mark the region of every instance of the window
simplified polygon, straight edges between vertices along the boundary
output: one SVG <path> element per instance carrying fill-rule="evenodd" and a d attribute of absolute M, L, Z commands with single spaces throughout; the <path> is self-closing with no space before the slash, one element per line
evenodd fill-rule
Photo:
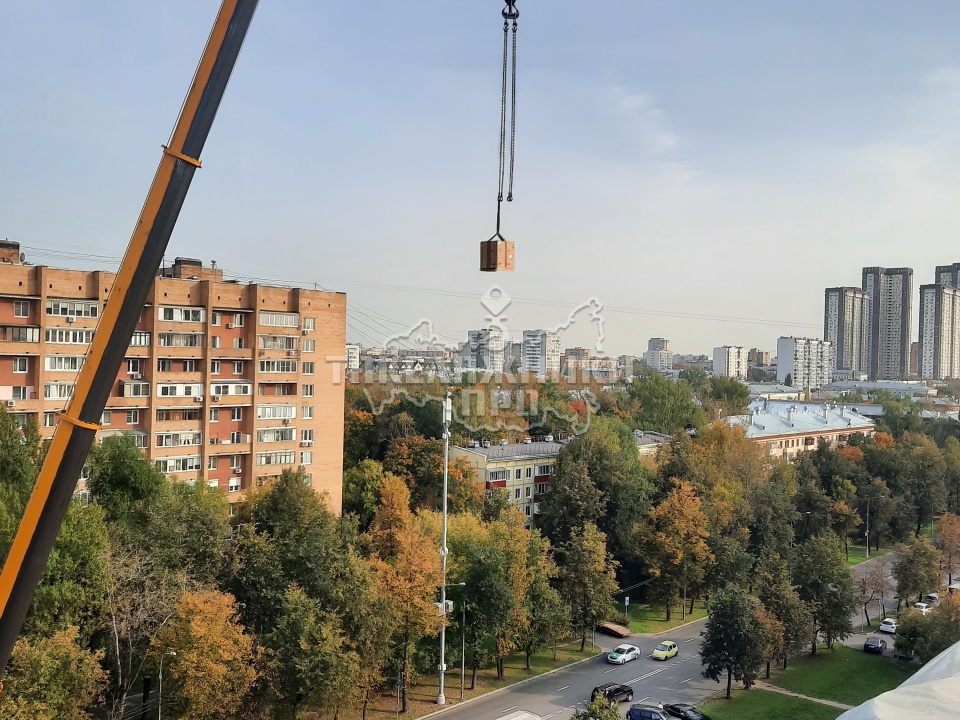
<path fill-rule="evenodd" d="M 548 483 L 536 483 L 536 494 L 539 495 L 545 494 L 547 491 Z"/>
<path fill-rule="evenodd" d="M 220 336 L 211 336 L 211 347 L 214 349 L 221 349 L 221 340 Z"/>
<path fill-rule="evenodd" d="M 54 300 L 47 300 L 46 305 L 46 314 L 50 315 L 74 317 L 89 317 L 93 318 L 97 317 L 98 305 L 96 301 L 76 301 Z"/>
<path fill-rule="evenodd" d="M 140 449 L 147 449 L 148 443 L 148 437 L 146 433 L 134 433 L 133 438 L 135 446 Z"/>
<path fill-rule="evenodd" d="M 315 350 L 315 340 L 309 339 L 304 339 L 302 345 L 302 349 L 304 353 L 313 353 Z"/>
<path fill-rule="evenodd" d="M 257 441 L 261 443 L 290 442 L 294 440 L 296 429 L 292 427 L 286 427 L 282 428 L 271 428 L 261 429 L 257 431 Z"/>
<path fill-rule="evenodd" d="M 234 337 L 233 340 L 233 349 L 243 349 L 244 345 L 242 337 Z"/>
<path fill-rule="evenodd" d="M 295 373 L 297 370 L 297 360 L 259 360 L 259 370 L 263 373 Z"/>
<path fill-rule="evenodd" d="M 199 455 L 192 456 L 164 458 L 156 460 L 156 468 L 161 472 L 166 473 L 186 471 L 196 471 L 202 469 L 202 459 Z"/>
<path fill-rule="evenodd" d="M 241 489 L 241 478 L 237 477 L 230 477 L 228 485 L 228 490 L 230 493 L 237 492 Z"/>
<path fill-rule="evenodd" d="M 304 384 L 302 387 L 302 397 L 314 397 L 314 384 Z"/>
<path fill-rule="evenodd" d="M 79 371 L 84 362 L 84 356 L 48 356 L 45 357 L 45 368 L 49 371 Z"/>
<path fill-rule="evenodd" d="M 211 325 L 216 326 L 221 326 L 221 313 L 214 310 L 211 314 Z"/>
<path fill-rule="evenodd" d="M 528 479 L 532 477 L 532 472 L 533 468 L 531 467 L 527 467 L 526 470 L 526 478 Z"/>
<path fill-rule="evenodd" d="M 234 444 L 238 444 L 243 442 L 243 436 L 241 432 L 234 431 L 236 432 L 231 432 L 230 437 L 230 442 Z"/>
<path fill-rule="evenodd" d="M 269 465 L 274 465 L 293 464 L 296 460 L 296 451 L 274 451 L 276 452 L 257 453 L 256 460 L 258 466 Z"/>
<path fill-rule="evenodd" d="M 516 480 L 520 480 L 521 478 L 521 469 L 517 468 L 515 472 L 515 478 Z"/>
<path fill-rule="evenodd" d="M 301 430 L 301 440 L 305 442 L 310 442 L 314 441 L 314 429 L 306 428 Z"/>
<path fill-rule="evenodd" d="M 208 470 L 217 470 L 218 466 L 218 456 L 210 456 L 208 459 Z"/>
<path fill-rule="evenodd" d="M 221 362 L 218 360 L 212 360 L 211 363 L 211 374 L 215 375 L 219 375 L 221 371 Z"/>
<path fill-rule="evenodd" d="M 141 370 L 140 367 L 140 359 L 126 359 L 127 374 L 130 375 L 139 374 Z"/>
<path fill-rule="evenodd" d="M 130 346 L 150 346 L 151 333 L 143 331 L 135 331 L 131 338 Z"/>
<path fill-rule="evenodd" d="M 300 453 L 301 457 L 300 465 L 309 465 L 312 463 L 312 459 L 313 451 L 303 451 Z"/>
<path fill-rule="evenodd" d="M 101 425 L 110 425 L 112 421 L 112 412 L 109 410 L 104 410 L 101 417 Z"/>
<path fill-rule="evenodd" d="M 490 470 L 488 474 L 489 474 L 489 481 L 504 481 L 508 478 L 507 469 L 498 469 L 496 470 Z"/>
<path fill-rule="evenodd" d="M 202 444 L 202 433 L 193 431 L 185 431 L 183 432 L 159 433 L 156 436 L 156 447 L 198 446 Z"/>
<path fill-rule="evenodd" d="M 521 498 L 521 489 L 519 488 L 515 488 L 515 499 L 518 500 Z"/>
<path fill-rule="evenodd" d="M 243 407 L 230 407 L 231 415 L 231 421 L 242 421 Z"/>
<path fill-rule="evenodd" d="M 314 406 L 304 406 L 302 409 L 302 419 L 312 419 L 314 415 Z"/>
<path fill-rule="evenodd" d="M 140 420 L 140 411 L 136 409 L 126 411 L 126 425 L 134 425 L 139 424 Z"/>
<path fill-rule="evenodd" d="M 243 363 L 242 359 L 237 361 L 233 361 L 233 375 L 243 375 Z"/>
<path fill-rule="evenodd" d="M 245 316 L 241 313 L 233 313 L 233 322 L 236 327 L 244 327 L 244 320 Z"/>
<path fill-rule="evenodd" d="M 13 373 L 26 373 L 28 370 L 28 359 L 25 357 L 14 357 L 13 360 Z"/>
<path fill-rule="evenodd" d="M 160 307 L 160 319 L 165 321 L 184 322 L 203 322 L 205 319 L 205 308 L 181 307 Z"/>
<path fill-rule="evenodd" d="M 264 326 L 289 327 L 298 327 L 299 323 L 299 313 L 289 313 L 260 311 L 260 324 Z"/>
<path fill-rule="evenodd" d="M 44 388 L 44 398 L 49 400 L 62 399 L 69 399 L 73 394 L 76 383 L 45 383 Z"/>
<path fill-rule="evenodd" d="M 527 517 L 531 517 L 531 507 L 528 503 L 525 507 L 525 513 Z"/>
<path fill-rule="evenodd" d="M 257 419 L 296 419 L 296 407 L 292 405 L 261 405 L 257 407 Z"/>
<path fill-rule="evenodd" d="M 525 490 L 524 495 L 524 497 L 528 499 L 531 498 L 532 494 L 532 488 L 531 486 L 527 486 L 523 489 Z"/>
<path fill-rule="evenodd" d="M 175 347 L 200 348 L 204 346 L 204 333 L 188 333 L 162 332 L 157 334 L 159 347 Z"/>
<path fill-rule="evenodd" d="M 309 375 L 313 375 L 314 371 L 315 363 L 311 361 L 312 362 L 306 362 L 302 363 L 302 370 L 303 374 Z"/>
<path fill-rule="evenodd" d="M 55 413 L 51 412 L 45 412 L 43 415 L 43 426 L 48 428 L 50 427 L 54 427 L 55 421 Z"/>
<path fill-rule="evenodd" d="M 172 361 L 169 359 L 158 359 L 157 364 L 157 368 L 158 372 L 172 372 Z"/>
<path fill-rule="evenodd" d="M 19 318 L 28 318 L 30 313 L 30 302 L 25 300 L 14 300 L 14 317 Z"/>
<path fill-rule="evenodd" d="M 536 468 L 536 476 L 548 476 L 552 475 L 553 464 L 537 465 Z"/>
<path fill-rule="evenodd" d="M 47 343 L 68 344 L 89 344 L 92 340 L 94 331 L 81 329 L 75 330 L 56 328 L 48 328 L 45 332 L 45 338 Z M 22 328 L 22 329 L 26 330 L 31 328 Z M 14 328 L 15 331 L 21 328 Z"/>
<path fill-rule="evenodd" d="M 242 455 L 231 455 L 231 462 L 230 466 L 231 470 L 238 470 L 242 468 Z"/>
<path fill-rule="evenodd" d="M 191 373 L 196 371 L 196 360 L 190 359 L 184 359 L 183 362 L 183 372 L 191 372 Z"/>
<path fill-rule="evenodd" d="M 201 416 L 200 413 L 200 408 L 192 407 L 187 408 L 165 408 L 157 409 L 156 418 L 159 421 L 184 421 L 199 420 Z"/>
<path fill-rule="evenodd" d="M 29 399 L 28 394 L 29 392 L 27 387 L 23 386 L 13 386 L 12 389 L 12 400 L 25 400 Z"/>
<path fill-rule="evenodd" d="M 303 318 L 303 329 L 306 330 L 311 331 L 315 330 L 315 324 L 316 320 L 312 316 L 307 318 Z"/>
<path fill-rule="evenodd" d="M 220 409 L 216 407 L 211 407 L 209 413 L 210 418 L 210 422 L 219 422 L 219 417 Z"/>
<path fill-rule="evenodd" d="M 259 335 L 258 340 L 259 348 L 267 350 L 294 350 L 298 349 L 299 337 L 290 335 Z"/>

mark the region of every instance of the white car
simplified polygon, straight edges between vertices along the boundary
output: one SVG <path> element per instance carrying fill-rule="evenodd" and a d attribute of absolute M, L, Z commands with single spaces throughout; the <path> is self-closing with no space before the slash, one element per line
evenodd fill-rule
<path fill-rule="evenodd" d="M 638 659 L 640 655 L 640 649 L 635 646 L 627 644 L 623 644 L 618 646 L 608 654 L 607 658 L 608 662 L 616 664 L 623 664 L 632 660 Z"/>
<path fill-rule="evenodd" d="M 894 618 L 887 618 L 882 621 L 877 631 L 893 634 L 896 634 L 900 622 Z"/>
<path fill-rule="evenodd" d="M 913 605 L 913 609 L 919 612 L 925 616 L 929 615 L 932 610 L 932 606 L 927 603 L 922 602 L 918 602 Z"/>

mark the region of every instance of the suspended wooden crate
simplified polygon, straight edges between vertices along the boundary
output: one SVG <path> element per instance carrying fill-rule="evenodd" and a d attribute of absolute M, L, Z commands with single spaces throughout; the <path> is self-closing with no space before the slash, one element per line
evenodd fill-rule
<path fill-rule="evenodd" d="M 514 242 L 504 240 L 501 236 L 497 235 L 492 238 L 480 243 L 480 270 L 485 272 L 514 271 Z"/>

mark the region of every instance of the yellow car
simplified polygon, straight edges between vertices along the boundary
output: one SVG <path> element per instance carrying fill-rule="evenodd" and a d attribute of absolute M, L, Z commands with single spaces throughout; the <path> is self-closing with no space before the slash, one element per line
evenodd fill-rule
<path fill-rule="evenodd" d="M 676 643 L 671 641 L 663 641 L 655 648 L 651 656 L 653 659 L 660 660 L 665 660 L 675 656 L 678 654 L 678 647 Z"/>

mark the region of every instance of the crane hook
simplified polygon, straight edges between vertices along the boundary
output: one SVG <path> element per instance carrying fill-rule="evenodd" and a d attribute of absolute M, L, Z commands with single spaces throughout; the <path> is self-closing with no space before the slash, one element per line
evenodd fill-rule
<path fill-rule="evenodd" d="M 501 13 L 505 20 L 516 20 L 519 16 L 519 12 L 515 5 L 515 0 L 506 0 L 506 6 Z"/>

